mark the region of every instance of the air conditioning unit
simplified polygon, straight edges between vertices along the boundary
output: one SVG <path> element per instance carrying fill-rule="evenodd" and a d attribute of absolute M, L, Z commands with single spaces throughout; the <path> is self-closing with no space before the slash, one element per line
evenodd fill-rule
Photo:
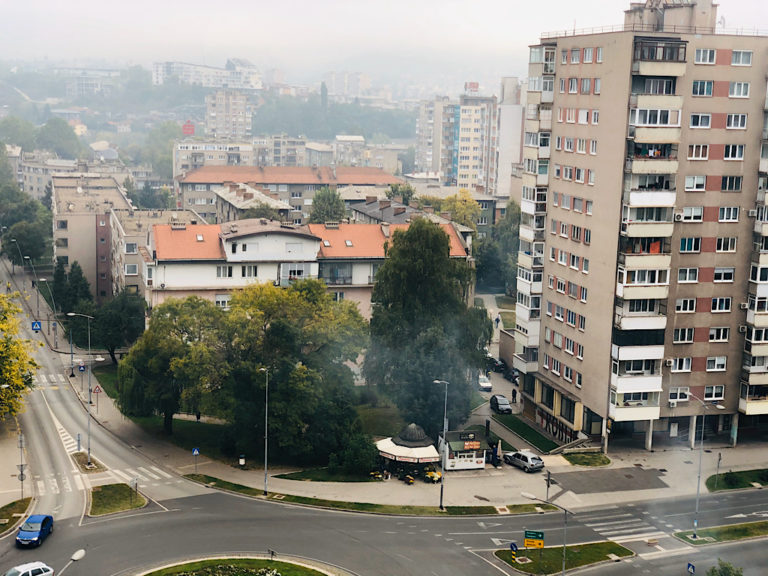
<path fill-rule="evenodd" d="M 738 330 L 739 333 L 746 333 L 747 331 L 747 326 L 745 325 L 739 325 Z"/>
<path fill-rule="evenodd" d="M 748 310 L 749 308 L 749 303 L 745 302 L 741 303 L 740 304 L 740 309 L 743 310 Z"/>
<path fill-rule="evenodd" d="M 669 358 L 665 360 L 665 366 L 670 367 L 672 367 L 674 363 L 674 360 L 671 358 Z"/>
<path fill-rule="evenodd" d="M 669 403 L 669 408 L 676 408 L 677 404 L 677 401 L 675 400 L 670 400 Z"/>
<path fill-rule="evenodd" d="M 679 212 L 674 214 L 674 221 L 677 222 L 681 222 L 683 219 L 683 213 Z"/>
<path fill-rule="evenodd" d="M 165 283 L 161 283 L 160 286 L 161 289 L 165 289 L 165 285 L 166 287 Z"/>
<path fill-rule="evenodd" d="M 751 217 L 757 217 L 757 210 L 755 209 L 751 209 L 749 210 L 748 211 L 748 216 Z"/>

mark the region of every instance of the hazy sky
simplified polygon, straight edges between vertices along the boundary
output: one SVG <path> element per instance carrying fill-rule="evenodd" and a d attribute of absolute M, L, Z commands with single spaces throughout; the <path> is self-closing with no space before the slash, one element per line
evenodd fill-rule
<path fill-rule="evenodd" d="M 629 0 L 538 0 L 524 3 L 518 0 L 337 0 L 133 0 L 119 3 L 113 0 L 0 0 L 0 60 L 99 61 L 106 65 L 140 64 L 146 67 L 157 60 L 180 60 L 222 67 L 227 57 L 247 58 L 262 68 L 282 68 L 288 81 L 312 81 L 328 70 L 364 71 L 375 78 L 418 77 L 429 70 L 429 77 L 455 77 L 468 80 L 497 79 L 504 75 L 525 75 L 528 44 L 536 43 L 540 32 L 621 24 Z M 719 14 L 725 18 L 727 28 L 768 29 L 768 0 L 721 0 Z"/>

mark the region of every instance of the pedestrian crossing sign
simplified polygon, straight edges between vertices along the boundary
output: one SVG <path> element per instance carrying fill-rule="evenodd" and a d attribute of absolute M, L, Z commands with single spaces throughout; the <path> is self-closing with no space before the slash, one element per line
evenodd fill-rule
<path fill-rule="evenodd" d="M 198 456 L 199 454 L 199 449 L 197 448 L 193 448 L 193 452 L 192 450 L 194 456 Z"/>
<path fill-rule="evenodd" d="M 38 332 L 42 329 L 41 326 L 41 322 L 39 321 L 33 321 L 31 324 L 32 330 L 36 332 Z"/>

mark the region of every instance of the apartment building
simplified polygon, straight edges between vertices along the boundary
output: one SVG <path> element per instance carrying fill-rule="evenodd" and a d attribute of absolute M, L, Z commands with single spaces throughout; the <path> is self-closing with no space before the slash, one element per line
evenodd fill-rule
<path fill-rule="evenodd" d="M 169 81 L 175 81 L 182 84 L 194 85 L 209 88 L 226 88 L 238 90 L 258 90 L 262 88 L 261 74 L 253 64 L 243 59 L 228 59 L 224 68 L 200 65 L 176 61 L 154 62 L 152 68 L 152 80 L 154 85 L 162 85 Z"/>
<path fill-rule="evenodd" d="M 223 138 L 242 139 L 250 137 L 252 130 L 252 110 L 245 93 L 235 90 L 219 90 L 205 96 L 206 116 L 206 135 L 215 139 Z"/>
<path fill-rule="evenodd" d="M 768 408 L 768 216 L 765 201 L 768 164 L 766 113 L 767 37 L 715 33 L 717 13 L 710 0 L 691 2 L 649 0 L 627 9 L 623 26 L 610 31 L 545 35 L 531 48 L 524 137 L 522 185 L 519 194 L 521 214 L 516 327 L 502 336 L 502 354 L 520 371 L 526 414 L 563 442 L 585 435 L 603 439 L 633 436 L 651 450 L 654 436 L 691 442 L 703 432 L 729 434 L 734 446 L 740 433 L 764 425 Z"/>

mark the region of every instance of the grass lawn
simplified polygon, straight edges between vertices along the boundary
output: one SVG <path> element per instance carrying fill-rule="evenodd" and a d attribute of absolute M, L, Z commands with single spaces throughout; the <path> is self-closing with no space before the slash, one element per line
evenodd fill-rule
<path fill-rule="evenodd" d="M 93 369 L 93 373 L 104 391 L 110 398 L 115 399 L 117 396 L 117 365 L 112 364 L 111 360 Z"/>
<path fill-rule="evenodd" d="M 722 473 L 716 476 L 714 475 L 706 479 L 706 486 L 709 491 L 718 491 L 745 488 L 752 488 L 754 483 L 758 483 L 762 485 L 768 484 L 768 469 L 756 469 L 743 471 Z"/>
<path fill-rule="evenodd" d="M 32 499 L 28 497 L 23 499 L 12 502 L 4 506 L 0 507 L 0 536 L 12 529 L 19 516 L 15 516 L 15 514 L 25 515 Z"/>
<path fill-rule="evenodd" d="M 510 330 L 514 328 L 516 319 L 516 315 L 514 311 L 502 311 L 498 314 L 500 314 L 502 320 L 501 327 Z"/>
<path fill-rule="evenodd" d="M 192 448 L 199 448 L 200 455 L 225 462 L 231 462 L 233 458 L 221 453 L 220 439 L 226 429 L 225 425 L 201 422 L 199 423 L 193 420 L 173 420 L 173 432 L 171 436 L 164 435 L 162 416 L 149 416 L 147 417 L 130 417 L 133 421 L 140 425 L 146 432 L 156 437 L 164 438 L 176 445 L 189 451 L 190 455 L 190 462 L 192 462 Z"/>
<path fill-rule="evenodd" d="M 82 451 L 73 453 L 72 457 L 81 472 L 86 473 L 95 473 L 104 472 L 106 469 L 101 463 L 92 456 L 91 459 L 91 466 L 87 467 L 88 459 L 87 452 Z"/>
<path fill-rule="evenodd" d="M 477 433 L 480 437 L 484 436 L 485 432 L 485 426 L 481 425 L 473 425 L 466 428 L 465 427 L 465 431 L 471 431 Z M 502 439 L 502 450 L 505 452 L 514 451 L 518 450 L 516 448 Z M 491 431 L 489 441 L 494 445 L 498 444 L 499 437 Z"/>
<path fill-rule="evenodd" d="M 134 492 L 127 484 L 112 484 L 94 487 L 91 492 L 91 505 L 89 513 L 90 516 L 98 516 L 143 507 L 147 502 L 144 496 L 139 493 Z"/>
<path fill-rule="evenodd" d="M 497 307 L 502 310 L 514 310 L 516 306 L 516 302 L 515 298 L 509 296 L 503 295 L 496 295 L 495 299 Z"/>
<path fill-rule="evenodd" d="M 474 410 L 488 401 L 488 400 L 481 395 L 477 389 L 473 388 L 471 391 L 470 404 L 470 410 Z"/>
<path fill-rule="evenodd" d="M 562 569 L 562 546 L 539 549 L 519 549 L 516 557 L 527 557 L 531 561 L 527 563 L 518 563 L 514 561 L 510 550 L 502 550 L 495 552 L 496 556 L 519 571 L 531 574 L 559 574 Z M 612 542 L 598 542 L 566 547 L 566 571 L 571 569 L 609 560 L 609 553 L 619 557 L 633 556 L 632 552 L 620 545 Z"/>
<path fill-rule="evenodd" d="M 713 543 L 713 540 L 717 542 L 723 542 L 732 541 L 764 536 L 768 535 L 768 521 L 761 521 L 702 529 L 697 530 L 697 540 L 690 538 L 692 531 L 676 532 L 674 536 L 690 544 L 700 545 Z"/>
<path fill-rule="evenodd" d="M 313 468 L 296 472 L 278 475 L 277 477 L 292 480 L 300 480 L 322 482 L 359 482 L 378 481 L 368 476 L 350 476 L 343 474 L 336 474 L 332 473 L 326 468 Z"/>
<path fill-rule="evenodd" d="M 228 559 L 207 560 L 180 565 L 152 572 L 147 576 L 255 576 L 263 569 L 275 570 L 282 576 L 322 576 L 323 573 L 302 566 L 280 561 L 261 559 L 232 558 Z"/>
<path fill-rule="evenodd" d="M 493 418 L 508 428 L 543 453 L 547 453 L 557 447 L 557 443 L 549 439 L 530 426 L 521 419 L 515 415 L 509 414 L 500 414 L 498 415 L 493 415 Z"/>
<path fill-rule="evenodd" d="M 473 302 L 474 307 L 483 308 L 485 307 L 484 303 L 483 298 L 475 296 Z"/>
<path fill-rule="evenodd" d="M 395 436 L 404 428 L 406 424 L 396 407 L 390 404 L 380 402 L 376 407 L 369 404 L 360 405 L 356 407 L 357 412 L 361 422 L 363 431 L 372 436 L 388 437 Z"/>
<path fill-rule="evenodd" d="M 564 458 L 574 465 L 585 466 L 607 466 L 611 461 L 607 456 L 601 453 L 580 452 L 578 453 L 573 453 L 563 454 Z"/>

